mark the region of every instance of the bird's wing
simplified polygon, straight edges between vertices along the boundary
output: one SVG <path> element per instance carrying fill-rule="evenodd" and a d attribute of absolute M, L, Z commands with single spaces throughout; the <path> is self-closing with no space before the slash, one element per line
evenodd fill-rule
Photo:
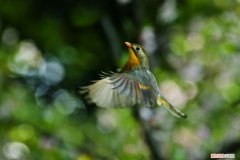
<path fill-rule="evenodd" d="M 133 101 L 126 96 L 121 94 L 116 90 L 115 90 L 113 85 L 111 82 L 110 77 L 106 77 L 96 81 L 92 84 L 88 86 L 82 87 L 81 93 L 87 93 L 87 100 L 88 98 L 89 102 L 94 103 L 98 106 L 103 107 L 118 107 L 131 106 L 133 105 Z"/>
<path fill-rule="evenodd" d="M 87 97 L 90 102 L 92 102 L 101 107 L 125 107 L 132 106 L 136 104 L 140 104 L 144 106 L 152 106 L 156 101 L 150 87 L 138 81 L 132 77 L 127 74 L 123 73 L 115 73 L 110 76 L 101 79 L 90 85 L 83 88 L 82 92 L 87 92 Z"/>
<path fill-rule="evenodd" d="M 151 86 L 150 86 L 143 82 L 139 81 L 136 77 L 131 74 L 123 73 L 117 73 L 109 77 L 110 82 L 112 85 L 114 90 L 121 95 L 128 97 L 132 104 L 140 104 L 143 106 L 152 106 L 156 101 L 155 96 L 152 90 Z"/>

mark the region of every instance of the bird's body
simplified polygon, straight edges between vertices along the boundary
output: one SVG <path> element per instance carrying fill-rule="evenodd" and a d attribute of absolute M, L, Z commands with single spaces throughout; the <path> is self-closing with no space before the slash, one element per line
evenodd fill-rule
<path fill-rule="evenodd" d="M 136 105 L 147 107 L 163 106 L 167 108 L 174 115 L 178 117 L 186 117 L 186 115 L 176 109 L 169 103 L 163 97 L 160 91 L 155 78 L 149 69 L 149 64 L 147 56 L 142 46 L 136 44 L 132 44 L 128 42 L 125 42 L 129 49 L 129 58 L 127 62 L 119 73 L 112 73 L 109 75 L 107 74 L 103 75 L 101 80 L 99 80 L 92 84 L 83 88 L 83 92 L 87 92 L 89 101 L 94 103 L 101 107 L 124 107 Z"/>

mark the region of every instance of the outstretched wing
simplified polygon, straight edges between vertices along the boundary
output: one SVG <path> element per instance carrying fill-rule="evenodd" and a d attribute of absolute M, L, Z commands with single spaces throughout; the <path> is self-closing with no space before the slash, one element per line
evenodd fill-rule
<path fill-rule="evenodd" d="M 117 91 L 120 94 L 126 96 L 131 100 L 133 104 L 140 104 L 143 106 L 152 106 L 154 103 L 155 105 L 156 100 L 155 96 L 152 90 L 151 86 L 146 83 L 139 81 L 139 77 L 135 77 L 133 74 L 121 73 L 117 73 L 109 77 L 109 78 L 113 87 L 113 89 Z"/>
<path fill-rule="evenodd" d="M 140 104 L 143 106 L 151 106 L 156 103 L 156 99 L 153 92 L 152 91 L 151 86 L 149 86 L 139 81 L 133 76 L 131 74 L 121 73 L 114 73 L 110 76 L 97 81 L 91 85 L 87 86 L 83 88 L 83 92 L 87 92 L 87 97 L 89 101 L 97 104 L 98 106 L 103 107 L 123 107 L 132 106 L 136 104 Z"/>
<path fill-rule="evenodd" d="M 102 107 L 117 107 L 133 105 L 132 104 L 131 100 L 128 99 L 128 97 L 120 94 L 115 90 L 114 90 L 110 80 L 109 81 L 109 77 L 107 77 L 97 81 L 91 85 L 81 88 L 84 90 L 80 91 L 83 93 L 86 92 L 88 101 L 94 103 L 99 106 Z"/>

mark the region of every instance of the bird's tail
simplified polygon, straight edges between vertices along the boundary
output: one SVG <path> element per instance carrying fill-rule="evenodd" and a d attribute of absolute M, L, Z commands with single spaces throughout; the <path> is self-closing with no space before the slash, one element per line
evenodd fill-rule
<path fill-rule="evenodd" d="M 187 115 L 184 113 L 183 113 L 177 109 L 175 108 L 168 102 L 162 97 L 159 96 L 157 100 L 157 105 L 162 106 L 163 106 L 169 110 L 173 115 L 179 118 L 187 118 Z"/>

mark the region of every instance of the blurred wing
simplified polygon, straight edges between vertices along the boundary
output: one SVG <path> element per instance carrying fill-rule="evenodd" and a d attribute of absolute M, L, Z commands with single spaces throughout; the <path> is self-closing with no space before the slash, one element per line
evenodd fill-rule
<path fill-rule="evenodd" d="M 131 106 L 133 105 L 133 101 L 126 96 L 119 93 L 117 90 L 113 89 L 113 85 L 112 85 L 109 77 L 107 77 L 97 81 L 91 85 L 87 86 L 82 88 L 81 93 L 88 93 L 87 98 L 89 101 L 90 102 L 94 103 L 98 106 L 103 107 L 120 107 Z"/>
<path fill-rule="evenodd" d="M 151 88 L 152 87 L 145 84 L 144 84 L 138 80 L 133 76 L 129 74 L 123 73 L 117 73 L 109 77 L 110 82 L 112 85 L 114 90 L 116 90 L 119 94 L 127 96 L 133 104 L 140 104 L 143 106 L 152 106 L 156 101 L 154 94 Z"/>
<path fill-rule="evenodd" d="M 150 87 L 144 84 L 137 81 L 137 80 L 125 73 L 114 73 L 113 75 L 109 76 L 97 81 L 93 84 L 82 88 L 82 93 L 87 92 L 88 93 L 87 97 L 90 103 L 91 102 L 92 102 L 101 107 L 125 107 L 132 106 L 136 104 L 140 104 L 143 106 L 152 106 L 156 101 Z"/>

